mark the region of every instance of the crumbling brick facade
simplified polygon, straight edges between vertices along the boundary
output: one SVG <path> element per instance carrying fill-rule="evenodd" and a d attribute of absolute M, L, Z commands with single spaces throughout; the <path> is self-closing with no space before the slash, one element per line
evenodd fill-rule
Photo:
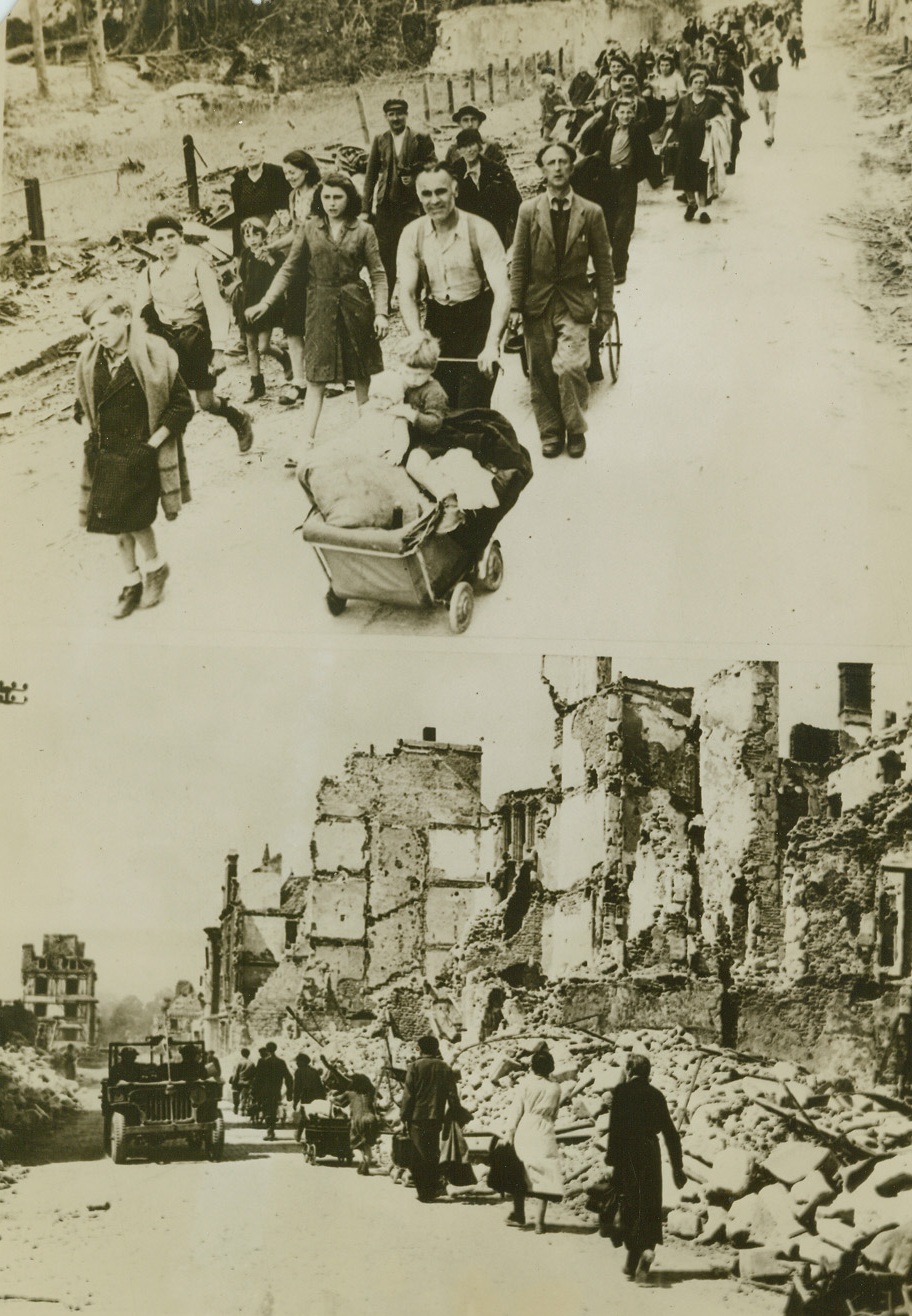
<path fill-rule="evenodd" d="M 85 944 L 74 935 L 66 934 L 44 935 L 41 953 L 36 955 L 33 944 L 22 945 L 23 1004 L 35 1017 L 37 1044 L 48 1048 L 63 1047 L 69 1044 L 91 1046 L 96 1042 L 97 1024 L 96 968 L 94 960 L 85 956 Z"/>

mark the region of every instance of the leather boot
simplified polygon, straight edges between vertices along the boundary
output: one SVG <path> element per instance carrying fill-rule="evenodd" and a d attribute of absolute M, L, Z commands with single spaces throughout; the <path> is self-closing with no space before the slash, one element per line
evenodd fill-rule
<path fill-rule="evenodd" d="M 264 378 L 262 374 L 251 375 L 251 387 L 250 392 L 244 401 L 250 403 L 265 397 L 266 393 Z"/>
<path fill-rule="evenodd" d="M 220 412 L 235 431 L 237 436 L 239 449 L 242 454 L 249 451 L 253 442 L 253 428 L 249 417 L 246 412 L 233 406 L 224 398 L 220 398 Z"/>

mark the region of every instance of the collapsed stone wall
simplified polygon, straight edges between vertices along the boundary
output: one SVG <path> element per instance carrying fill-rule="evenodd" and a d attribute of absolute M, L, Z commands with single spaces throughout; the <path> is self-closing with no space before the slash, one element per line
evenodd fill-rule
<path fill-rule="evenodd" d="M 785 943 L 784 974 L 789 981 L 806 980 L 830 983 L 856 975 L 865 979 L 877 977 L 878 885 L 882 863 L 892 852 L 912 849 L 912 783 L 903 783 L 883 790 L 839 818 L 808 819 L 798 823 L 792 832 L 784 862 Z"/>

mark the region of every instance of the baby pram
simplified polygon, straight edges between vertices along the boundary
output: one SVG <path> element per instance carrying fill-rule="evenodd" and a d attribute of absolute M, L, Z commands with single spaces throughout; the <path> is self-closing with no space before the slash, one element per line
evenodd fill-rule
<path fill-rule="evenodd" d="M 353 1156 L 350 1139 L 350 1121 L 347 1115 L 337 1113 L 332 1115 L 323 1115 L 304 1109 L 299 1132 L 305 1159 L 310 1164 L 314 1164 L 318 1158 L 331 1158 L 347 1164 L 352 1164 Z"/>
<path fill-rule="evenodd" d="M 499 506 L 467 512 L 464 523 L 446 535 L 436 533 L 442 511 L 437 503 L 422 519 L 400 529 L 343 529 L 330 526 L 320 514 L 308 484 L 308 471 L 300 475 L 313 507 L 302 528 L 302 538 L 313 547 L 330 584 L 325 600 L 332 615 L 341 615 L 349 600 L 360 599 L 418 608 L 442 604 L 448 607 L 450 628 L 457 634 L 466 631 L 472 619 L 475 587 L 494 593 L 502 583 L 504 568 L 500 544 L 493 537 L 496 527 L 514 505 L 533 474 L 531 460 L 508 421 L 498 412 L 482 407 L 447 416 L 439 434 L 420 445 L 434 458 L 453 447 L 466 447 L 480 464 L 493 474 Z"/>

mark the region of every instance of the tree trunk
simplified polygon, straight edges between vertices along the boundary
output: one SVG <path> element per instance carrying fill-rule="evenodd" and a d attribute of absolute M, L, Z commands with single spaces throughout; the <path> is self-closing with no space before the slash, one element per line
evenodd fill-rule
<path fill-rule="evenodd" d="M 33 43 L 33 54 L 39 97 L 43 99 L 50 99 L 51 95 L 48 78 L 40 0 L 29 0 L 29 16 L 32 29 Z"/>
<path fill-rule="evenodd" d="M 100 0 L 78 0 L 86 36 L 87 65 L 93 98 L 100 100 L 110 100 L 111 96 L 107 65 L 101 6 Z"/>
<path fill-rule="evenodd" d="M 136 0 L 132 7 L 132 12 L 128 25 L 125 18 L 126 30 L 120 53 L 133 53 L 138 49 L 144 49 L 146 25 L 150 9 L 152 8 L 152 0 Z"/>
<path fill-rule="evenodd" d="M 178 52 L 180 48 L 179 14 L 180 0 L 168 0 L 167 8 L 168 42 L 168 49 L 173 52 Z"/>

